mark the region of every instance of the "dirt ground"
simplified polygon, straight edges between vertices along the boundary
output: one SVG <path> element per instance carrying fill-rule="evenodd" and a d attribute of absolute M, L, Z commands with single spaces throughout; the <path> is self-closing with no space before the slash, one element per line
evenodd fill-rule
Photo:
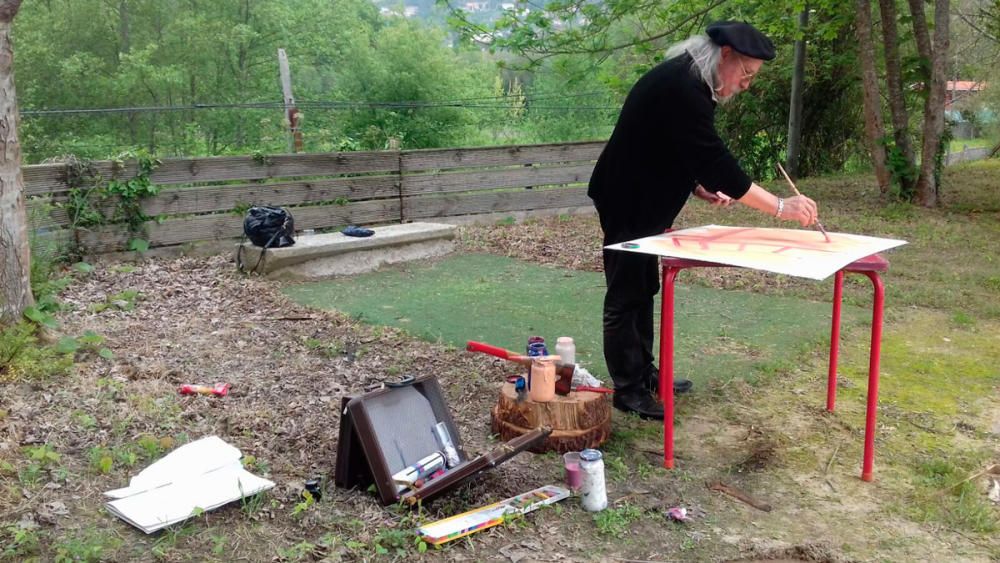
<path fill-rule="evenodd" d="M 0 527 L 7 531 L 0 552 L 12 560 L 315 561 L 436 558 L 451 561 L 899 561 L 914 560 L 987 561 L 1000 557 L 1000 539 L 913 517 L 906 508 L 911 478 L 887 444 L 912 430 L 887 414 L 880 428 L 879 445 L 889 452 L 876 460 L 876 482 L 858 480 L 863 426 L 863 401 L 844 400 L 834 416 L 822 410 L 825 352 L 815 351 L 796 368 L 757 385 L 710 386 L 680 399 L 677 432 L 678 468 L 661 469 L 661 426 L 615 412 L 614 435 L 606 447 L 610 509 L 596 516 L 582 511 L 575 497 L 516 521 L 426 553 L 411 532 L 415 523 L 440 518 L 562 480 L 562 465 L 555 455 L 523 454 L 417 512 L 380 505 L 372 493 L 333 487 L 340 398 L 402 373 L 431 374 L 439 377 L 468 451 L 475 453 L 490 449 L 489 412 L 507 369 L 485 357 L 414 339 L 394 329 L 368 326 L 346 316 L 298 307 L 280 295 L 278 283 L 237 275 L 229 257 L 150 259 L 131 265 L 106 265 L 81 278 L 63 293 L 62 334 L 100 333 L 115 356 L 110 361 L 90 353 L 66 379 L 0 385 L 0 458 L 8 463 L 0 474 Z M 247 468 L 278 483 L 264 498 L 215 510 L 148 537 L 102 510 L 102 491 L 124 486 L 130 476 L 177 444 L 215 434 L 242 450 Z M 568 221 L 549 219 L 524 228 L 463 227 L 462 248 L 511 255 L 579 269 L 599 269 L 599 228 L 592 217 Z M 180 383 L 231 383 L 228 397 L 178 396 Z M 47 444 L 59 457 L 29 479 L 26 449 Z M 771 506 L 762 511 L 705 485 L 719 480 Z M 303 480 L 317 476 L 328 478 L 322 498 L 313 505 L 302 501 Z M 14 530 L 28 530 L 39 540 L 36 549 L 15 545 Z M 685 523 L 670 521 L 665 511 L 680 505 L 693 516 Z M 861 346 L 845 349 L 845 362 L 865 363 Z M 967 419 L 995 433 L 995 409 L 983 421 Z"/>

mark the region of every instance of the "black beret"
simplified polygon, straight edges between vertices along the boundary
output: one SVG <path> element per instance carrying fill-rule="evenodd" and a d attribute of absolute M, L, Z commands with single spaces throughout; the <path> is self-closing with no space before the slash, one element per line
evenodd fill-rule
<path fill-rule="evenodd" d="M 746 56 L 757 59 L 769 61 L 774 59 L 776 55 L 773 43 L 767 36 L 748 23 L 732 21 L 721 21 L 710 24 L 705 31 L 713 42 L 720 46 L 729 46 L 736 51 Z"/>

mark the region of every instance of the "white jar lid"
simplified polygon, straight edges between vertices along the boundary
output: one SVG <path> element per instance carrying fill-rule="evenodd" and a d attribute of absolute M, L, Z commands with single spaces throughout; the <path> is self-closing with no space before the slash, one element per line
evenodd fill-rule
<path fill-rule="evenodd" d="M 562 343 L 562 344 L 566 344 L 573 343 L 573 338 L 567 336 L 557 337 L 557 344 Z"/>

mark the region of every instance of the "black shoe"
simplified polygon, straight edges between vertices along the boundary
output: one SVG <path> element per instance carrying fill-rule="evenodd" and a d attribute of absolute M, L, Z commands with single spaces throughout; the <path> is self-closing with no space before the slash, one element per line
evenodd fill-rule
<path fill-rule="evenodd" d="M 663 405 L 654 396 L 644 392 L 623 394 L 617 393 L 613 394 L 613 407 L 624 412 L 631 412 L 637 414 L 640 418 L 648 420 L 663 420 L 664 416 Z"/>
<path fill-rule="evenodd" d="M 655 395 L 659 395 L 659 376 L 658 369 L 655 368 L 651 368 L 647 375 L 645 382 L 648 390 Z M 687 379 L 683 379 L 675 378 L 673 386 L 674 390 L 674 395 L 685 393 L 691 390 L 693 386 L 693 382 Z"/>

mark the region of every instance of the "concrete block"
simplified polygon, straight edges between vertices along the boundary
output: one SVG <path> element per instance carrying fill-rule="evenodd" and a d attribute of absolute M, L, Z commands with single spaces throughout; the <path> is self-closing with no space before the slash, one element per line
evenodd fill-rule
<path fill-rule="evenodd" d="M 374 227 L 375 234 L 366 238 L 349 237 L 339 233 L 331 233 L 297 236 L 295 245 L 283 248 L 268 249 L 257 272 L 271 279 L 313 280 L 372 271 L 383 265 L 444 255 L 454 249 L 455 225 L 416 222 L 412 223 Z M 262 249 L 247 241 L 242 244 L 242 260 L 245 268 L 250 269 L 257 263 Z"/>

